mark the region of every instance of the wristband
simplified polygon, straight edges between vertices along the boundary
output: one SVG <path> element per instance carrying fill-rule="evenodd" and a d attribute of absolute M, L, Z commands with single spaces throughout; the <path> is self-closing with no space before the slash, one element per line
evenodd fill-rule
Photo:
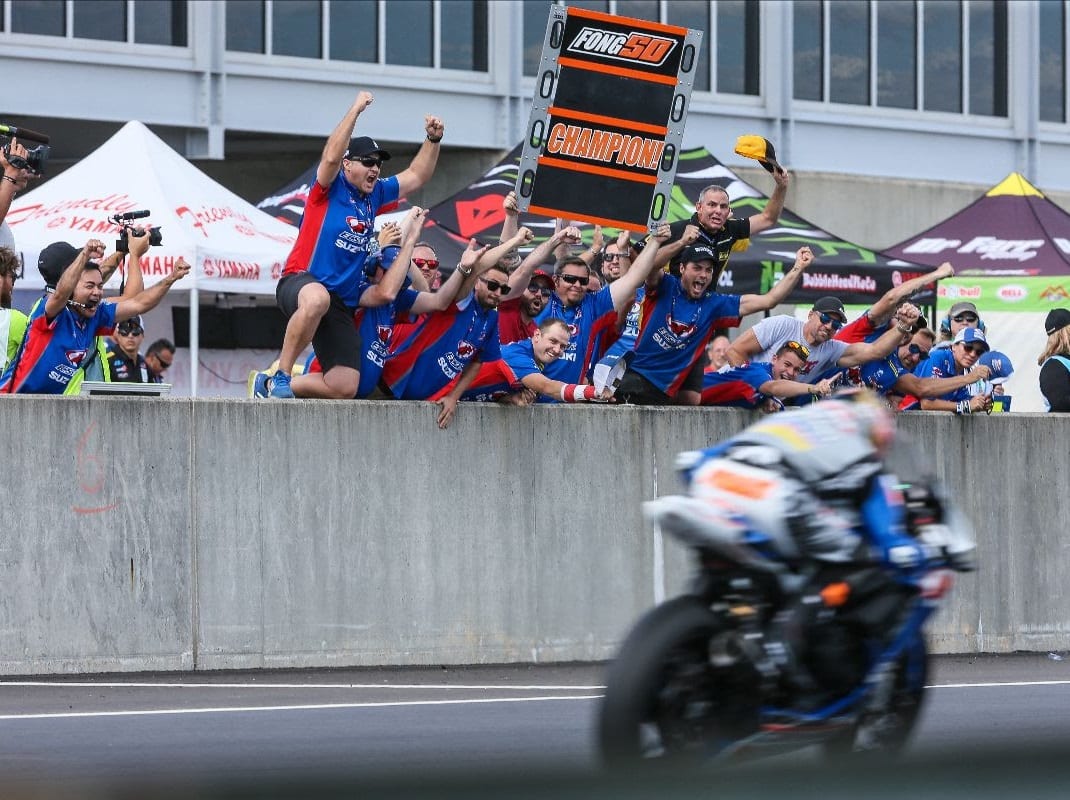
<path fill-rule="evenodd" d="M 2 178 L 14 184 L 17 184 L 17 179 L 3 174 Z"/>
<path fill-rule="evenodd" d="M 904 327 L 902 323 L 897 322 L 897 328 L 900 333 L 905 334 L 910 334 L 913 330 L 912 326 L 908 326 Z"/>
<path fill-rule="evenodd" d="M 426 137 L 428 142 L 433 143 L 439 143 L 443 139 L 442 135 L 434 139 L 429 133 Z"/>
<path fill-rule="evenodd" d="M 466 269 L 462 264 L 458 263 L 455 270 L 459 271 L 461 275 L 467 277 L 471 275 L 474 268 L 470 266 Z"/>
<path fill-rule="evenodd" d="M 566 384 L 562 387 L 561 394 L 561 400 L 567 403 L 571 403 L 594 400 L 596 395 L 595 386 L 584 384 Z"/>
<path fill-rule="evenodd" d="M 964 414 L 968 414 L 972 413 L 972 409 L 969 400 L 964 400 L 957 403 L 956 413 L 961 415 Z"/>

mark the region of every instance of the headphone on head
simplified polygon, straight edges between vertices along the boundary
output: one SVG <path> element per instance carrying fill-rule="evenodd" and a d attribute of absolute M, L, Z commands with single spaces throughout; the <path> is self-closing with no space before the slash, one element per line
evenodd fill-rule
<path fill-rule="evenodd" d="M 950 311 L 940 320 L 939 330 L 940 334 L 945 337 L 951 337 L 951 316 Z M 986 325 L 978 314 L 978 319 L 977 328 L 983 333 L 987 334 Z"/>

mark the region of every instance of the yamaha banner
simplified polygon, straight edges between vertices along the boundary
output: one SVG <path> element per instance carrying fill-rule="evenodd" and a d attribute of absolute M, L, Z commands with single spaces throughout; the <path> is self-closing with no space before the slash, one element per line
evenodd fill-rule
<path fill-rule="evenodd" d="M 548 20 L 534 100 L 523 149 L 516 189 L 521 210 L 550 217 L 560 217 L 642 232 L 666 220 L 702 36 L 700 31 L 574 8 L 552 6 Z"/>

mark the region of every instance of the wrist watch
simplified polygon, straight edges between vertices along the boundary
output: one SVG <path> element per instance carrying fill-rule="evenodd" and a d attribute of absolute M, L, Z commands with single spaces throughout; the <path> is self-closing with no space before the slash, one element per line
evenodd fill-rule
<path fill-rule="evenodd" d="M 458 263 L 456 267 L 457 271 L 459 271 L 461 275 L 466 277 L 471 275 L 474 268 L 470 266 L 466 269 L 462 264 Z"/>

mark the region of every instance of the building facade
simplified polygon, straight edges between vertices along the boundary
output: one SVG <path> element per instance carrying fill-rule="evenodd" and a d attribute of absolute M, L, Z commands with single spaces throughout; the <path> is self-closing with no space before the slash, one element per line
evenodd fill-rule
<path fill-rule="evenodd" d="M 458 188 L 524 136 L 550 2 L 510 0 L 1 0 L 0 58 L 6 89 L 0 102 L 0 121 L 50 132 L 57 169 L 82 157 L 131 117 L 147 123 L 184 154 L 243 196 L 257 200 L 315 161 L 323 140 L 360 88 L 372 90 L 376 101 L 359 126 L 403 155 L 414 151 L 422 137 L 422 114 L 433 112 L 446 119 L 449 158 L 422 200 L 429 203 Z M 798 173 L 820 209 L 833 209 L 851 186 L 880 186 L 908 204 L 917 185 L 959 185 L 967 196 L 1017 170 L 1048 192 L 1070 192 L 1067 35 L 1070 5 L 1062 0 L 798 0 L 787 2 L 738 0 L 584 0 L 570 5 L 702 29 L 705 35 L 697 83 L 692 93 L 684 146 L 704 145 L 729 165 L 742 164 L 730 151 L 736 135 L 756 132 L 774 141 L 781 161 Z M 894 228 L 863 243 L 881 247 L 897 240 Z M 798 211 L 829 227 L 831 221 L 794 203 Z"/>

